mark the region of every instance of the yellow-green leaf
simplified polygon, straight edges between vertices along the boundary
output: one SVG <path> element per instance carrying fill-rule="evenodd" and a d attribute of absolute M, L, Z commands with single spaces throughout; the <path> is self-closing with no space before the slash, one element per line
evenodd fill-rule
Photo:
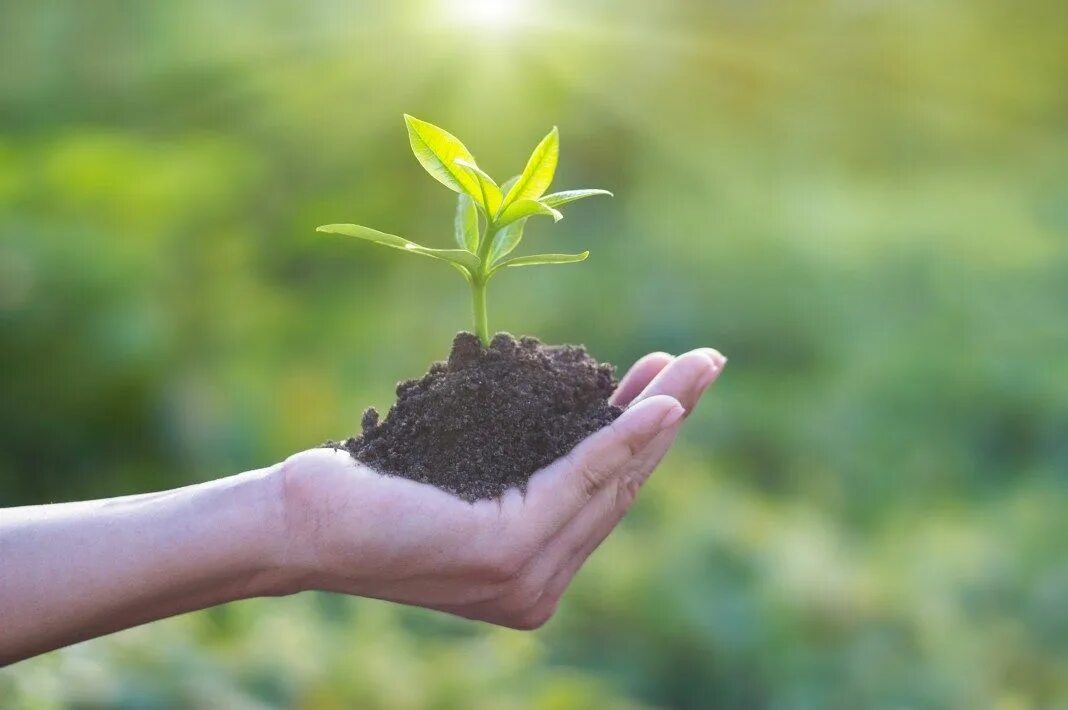
<path fill-rule="evenodd" d="M 528 199 L 522 199 L 508 205 L 497 218 L 496 223 L 501 227 L 523 218 L 535 215 L 551 216 L 555 223 L 564 217 L 559 211 L 547 206 L 536 200 Z"/>
<path fill-rule="evenodd" d="M 454 220 L 454 229 L 456 241 L 461 248 L 473 253 L 477 253 L 479 240 L 479 226 L 478 213 L 472 197 L 464 193 L 459 193 L 457 200 L 457 205 Z"/>
<path fill-rule="evenodd" d="M 583 261 L 589 256 L 588 250 L 578 254 L 542 254 L 519 257 L 507 260 L 495 266 L 493 271 L 509 267 L 518 267 L 534 265 L 571 263 Z"/>
<path fill-rule="evenodd" d="M 475 164 L 463 159 L 456 159 L 456 163 L 471 174 L 477 182 L 479 187 L 479 194 L 473 196 L 489 218 L 495 217 L 503 201 L 501 189 L 492 178 Z"/>
<path fill-rule="evenodd" d="M 437 249 L 424 247 L 401 237 L 354 224 L 331 224 L 318 227 L 316 232 L 331 233 L 354 237 L 404 251 L 443 260 L 463 267 L 471 271 L 477 271 L 481 263 L 479 257 L 463 249 Z"/>
<path fill-rule="evenodd" d="M 522 239 L 526 219 L 524 218 L 511 223 L 498 231 L 495 236 L 489 255 L 487 256 L 488 264 L 492 265 L 516 248 Z"/>
<path fill-rule="evenodd" d="M 546 137 L 540 142 L 531 155 L 524 170 L 517 181 L 509 190 L 504 200 L 505 209 L 514 202 L 524 199 L 535 200 L 543 195 L 551 183 L 556 169 L 559 153 L 559 132 L 555 126 Z"/>
<path fill-rule="evenodd" d="M 480 194 L 477 180 L 465 169 L 456 164 L 456 160 L 460 159 L 474 163 L 474 158 L 460 140 L 440 127 L 405 114 L 404 119 L 406 123 L 411 148 L 414 154 L 428 173 L 451 190 L 468 193 L 475 197 Z"/>
<path fill-rule="evenodd" d="M 539 198 L 540 202 L 550 207 L 555 208 L 588 197 L 600 195 L 614 196 L 612 192 L 601 189 L 577 189 L 553 193 Z"/>

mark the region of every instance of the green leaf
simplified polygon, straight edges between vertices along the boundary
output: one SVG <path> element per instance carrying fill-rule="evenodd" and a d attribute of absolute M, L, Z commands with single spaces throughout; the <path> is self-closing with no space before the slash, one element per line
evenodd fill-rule
<path fill-rule="evenodd" d="M 586 259 L 589 254 L 589 250 L 578 254 L 542 254 L 519 257 L 507 260 L 495 266 L 493 271 L 509 267 L 517 267 L 546 264 L 556 264 L 580 262 Z"/>
<path fill-rule="evenodd" d="M 456 164 L 468 171 L 476 180 L 479 186 L 479 194 L 475 198 L 489 218 L 496 217 L 503 200 L 501 189 L 492 178 L 475 164 L 463 159 L 456 159 Z"/>
<path fill-rule="evenodd" d="M 477 180 L 468 171 L 456 164 L 456 160 L 460 159 L 474 163 L 474 158 L 460 140 L 440 127 L 405 114 L 404 119 L 406 123 L 411 148 L 416 157 L 429 174 L 450 189 L 457 192 L 466 192 L 474 197 L 481 195 Z"/>
<path fill-rule="evenodd" d="M 600 195 L 614 196 L 612 192 L 601 189 L 577 189 L 553 193 L 542 197 L 538 200 L 548 206 L 554 208 L 588 197 Z"/>
<path fill-rule="evenodd" d="M 530 157 L 524 170 L 515 184 L 511 186 L 504 200 L 505 209 L 514 202 L 524 199 L 535 200 L 543 195 L 551 183 L 556 169 L 559 153 L 559 136 L 558 131 L 555 126 L 550 132 L 536 147 Z"/>
<path fill-rule="evenodd" d="M 526 199 L 521 199 L 507 206 L 499 216 L 496 222 L 498 226 L 503 226 L 523 218 L 535 215 L 542 215 L 551 216 L 555 223 L 564 217 L 559 211 L 547 206 L 536 200 Z"/>
<path fill-rule="evenodd" d="M 477 271 L 481 263 L 479 257 L 465 250 L 459 249 L 437 249 L 424 247 L 401 237 L 354 224 L 331 224 L 317 227 L 316 232 L 339 234 L 366 240 L 389 247 L 446 261 L 463 267 L 471 271 Z"/>
<path fill-rule="evenodd" d="M 511 223 L 498 231 L 495 236 L 490 252 L 487 257 L 488 263 L 492 265 L 516 248 L 522 239 L 526 218 Z"/>
<path fill-rule="evenodd" d="M 460 247 L 472 253 L 477 253 L 479 240 L 479 227 L 478 212 L 472 197 L 464 193 L 459 193 L 457 200 L 457 206 L 454 221 L 455 238 Z"/>

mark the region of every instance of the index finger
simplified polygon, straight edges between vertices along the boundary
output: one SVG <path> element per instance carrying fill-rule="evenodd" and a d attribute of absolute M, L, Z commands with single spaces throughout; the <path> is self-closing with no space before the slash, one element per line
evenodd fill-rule
<path fill-rule="evenodd" d="M 651 396 L 626 411 L 612 423 L 588 437 L 570 452 L 530 478 L 524 503 L 524 521 L 540 539 L 547 539 L 582 509 L 595 493 L 663 430 L 677 422 L 686 413 L 676 398 L 668 395 Z"/>
<path fill-rule="evenodd" d="M 624 376 L 609 400 L 611 404 L 624 408 L 628 406 L 635 397 L 642 392 L 657 375 L 673 361 L 672 356 L 665 352 L 654 352 L 646 355 L 635 362 Z"/>

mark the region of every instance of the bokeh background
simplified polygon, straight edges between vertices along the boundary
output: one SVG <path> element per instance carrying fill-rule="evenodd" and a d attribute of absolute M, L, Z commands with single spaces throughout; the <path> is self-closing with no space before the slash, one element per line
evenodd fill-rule
<path fill-rule="evenodd" d="M 581 574 L 550 625 L 526 635 L 385 604 L 323 595 L 243 602 L 121 633 L 0 670 L 0 705 L 7 707 L 605 708 L 616 707 L 1068 707 L 1068 7 L 1062 2 L 840 0 L 836 2 L 433 0 L 394 2 L 4 2 L 0 19 L 0 504 L 15 505 L 125 494 L 200 481 L 278 461 L 289 453 L 353 431 L 365 405 L 389 406 L 395 381 L 420 374 L 470 319 L 465 285 L 443 264 L 312 231 L 319 223 L 356 221 L 439 247 L 451 243 L 452 194 L 427 177 L 410 154 L 400 114 L 408 112 L 454 131 L 500 180 L 516 172 L 550 125 L 561 127 L 562 159 L 555 187 L 608 187 L 618 196 L 573 204 L 561 224 L 531 223 L 523 251 L 593 251 L 586 264 L 513 271 L 491 284 L 491 326 L 558 342 L 585 342 L 598 357 L 625 366 L 647 351 L 716 345 L 731 364 L 632 513 Z"/>

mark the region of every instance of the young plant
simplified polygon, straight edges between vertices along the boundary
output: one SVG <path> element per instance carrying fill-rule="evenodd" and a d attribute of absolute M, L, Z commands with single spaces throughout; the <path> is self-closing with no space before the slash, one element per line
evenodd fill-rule
<path fill-rule="evenodd" d="M 543 254 L 506 258 L 522 240 L 526 219 L 535 216 L 549 216 L 556 222 L 563 218 L 558 207 L 586 197 L 613 194 L 601 189 L 581 189 L 545 194 L 552 181 L 558 161 L 559 137 L 555 127 L 535 148 L 521 174 L 499 185 L 479 167 L 471 153 L 456 137 L 439 127 L 405 114 L 405 119 L 411 148 L 417 159 L 432 177 L 458 194 L 453 233 L 459 249 L 442 249 L 425 247 L 401 237 L 354 224 L 331 224 L 318 227 L 316 231 L 350 236 L 448 262 L 462 274 L 471 287 L 475 333 L 487 345 L 490 334 L 487 318 L 486 294 L 487 282 L 504 268 L 583 261 L 589 255 L 588 251 L 575 254 Z"/>

